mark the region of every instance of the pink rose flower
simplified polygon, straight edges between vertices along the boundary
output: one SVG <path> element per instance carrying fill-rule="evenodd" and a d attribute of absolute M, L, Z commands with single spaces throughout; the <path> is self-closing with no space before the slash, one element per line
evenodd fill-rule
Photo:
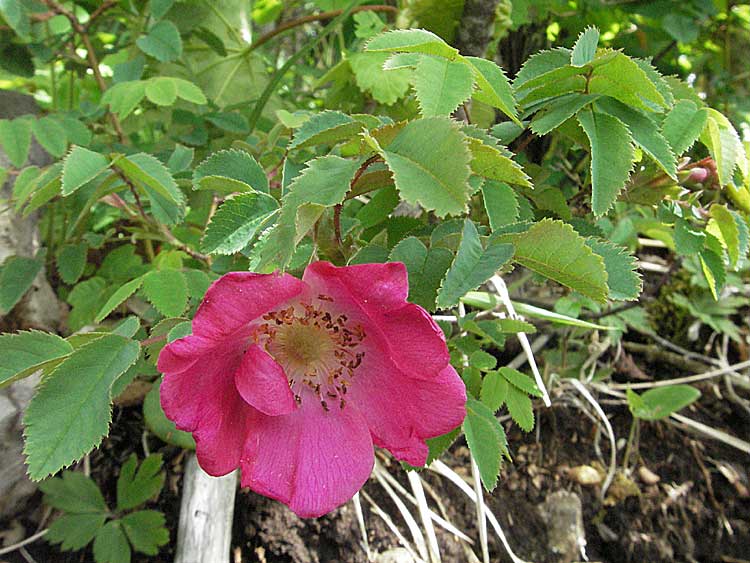
<path fill-rule="evenodd" d="M 241 467 L 241 485 L 286 504 L 301 517 L 319 517 L 349 500 L 369 478 L 374 462 L 373 444 L 387 449 L 398 459 L 419 467 L 425 463 L 429 449 L 424 440 L 447 433 L 464 421 L 466 396 L 464 384 L 451 366 L 443 333 L 423 308 L 407 302 L 408 282 L 404 264 L 394 263 L 336 267 L 326 261 L 308 265 L 302 280 L 287 274 L 228 273 L 211 285 L 192 322 L 193 334 L 168 344 L 159 355 L 158 367 L 165 375 L 161 388 L 161 407 L 178 428 L 194 433 L 198 462 L 207 473 L 218 477 Z"/>

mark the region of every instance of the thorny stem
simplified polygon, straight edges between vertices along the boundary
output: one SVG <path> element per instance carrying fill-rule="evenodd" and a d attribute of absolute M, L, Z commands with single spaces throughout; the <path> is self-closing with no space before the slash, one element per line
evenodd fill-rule
<path fill-rule="evenodd" d="M 355 173 L 350 183 L 349 192 L 350 194 L 355 184 L 369 166 L 380 159 L 380 155 L 375 154 L 371 156 L 363 162 Z M 342 242 L 341 229 L 341 216 L 342 204 L 337 204 L 334 208 L 334 226 L 336 241 L 340 246 Z M 345 196 L 345 201 L 351 198 Z"/>

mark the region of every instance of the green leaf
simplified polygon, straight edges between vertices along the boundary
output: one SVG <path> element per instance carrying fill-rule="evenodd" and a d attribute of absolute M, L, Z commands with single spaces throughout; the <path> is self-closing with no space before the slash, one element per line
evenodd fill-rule
<path fill-rule="evenodd" d="M 484 250 L 476 227 L 472 221 L 465 220 L 461 242 L 455 258 L 445 278 L 438 294 L 437 303 L 438 308 L 445 308 L 455 305 L 467 292 L 475 289 L 494 275 L 513 255 L 513 246 L 509 244 L 491 244 Z"/>
<path fill-rule="evenodd" d="M 460 61 L 451 61 L 444 58 L 423 55 L 417 65 L 414 77 L 414 86 L 416 97 L 420 107 L 420 112 L 424 117 L 449 116 L 455 111 L 457 107 L 468 99 L 472 94 L 474 79 L 471 68 Z"/>
<path fill-rule="evenodd" d="M 112 112 L 118 115 L 120 119 L 125 119 L 139 104 L 145 96 L 146 82 L 137 80 L 122 82 L 115 84 L 106 91 L 102 97 L 101 102 L 104 105 L 109 105 Z"/>
<path fill-rule="evenodd" d="M 490 408 L 473 398 L 468 398 L 466 406 L 467 413 L 463 424 L 463 428 L 470 451 L 478 466 L 482 482 L 487 491 L 492 491 L 496 486 L 503 454 L 509 457 L 507 450 L 507 441 L 504 430 Z"/>
<path fill-rule="evenodd" d="M 151 211 L 159 222 L 170 224 L 178 223 L 183 217 L 185 210 L 185 197 L 177 185 L 168 169 L 157 158 L 145 153 L 140 153 L 120 158 L 114 162 L 131 181 L 137 182 L 143 189 L 151 204 Z"/>
<path fill-rule="evenodd" d="M 593 61 L 596 51 L 599 39 L 599 29 L 589 26 L 579 36 L 573 48 L 571 55 L 570 64 L 577 67 L 583 66 Z"/>
<path fill-rule="evenodd" d="M 498 360 L 490 354 L 482 350 L 476 350 L 469 356 L 469 364 L 473 367 L 482 371 L 489 371 L 495 368 Z"/>
<path fill-rule="evenodd" d="M 639 396 L 631 390 L 627 389 L 627 398 L 629 407 L 634 417 L 646 420 L 658 420 L 667 417 L 693 403 L 702 395 L 698 389 L 688 385 L 671 385 L 651 389 Z"/>
<path fill-rule="evenodd" d="M 39 256 L 34 258 L 17 256 L 9 256 L 5 260 L 0 268 L 0 315 L 4 315 L 11 311 L 31 287 L 37 275 L 42 268 L 44 263 L 43 258 Z"/>
<path fill-rule="evenodd" d="M 173 174 L 189 169 L 194 157 L 195 149 L 176 144 L 175 148 L 166 165 Z"/>
<path fill-rule="evenodd" d="M 618 195 L 629 178 L 633 160 L 635 156 L 630 133 L 626 127 L 618 120 L 608 115 L 593 112 L 587 109 L 578 113 L 578 121 L 589 139 L 591 151 L 592 210 L 596 216 L 603 216 L 614 203 Z"/>
<path fill-rule="evenodd" d="M 19 172 L 13 184 L 13 198 L 16 200 L 15 207 L 19 211 L 32 192 L 37 189 L 39 182 L 43 179 L 38 166 L 27 166 Z M 0 186 L 5 184 L 5 179 L 0 177 Z"/>
<path fill-rule="evenodd" d="M 197 105 L 204 105 L 208 103 L 207 99 L 201 88 L 192 82 L 181 78 L 174 77 L 170 77 L 171 81 L 175 84 L 177 96 L 182 99 Z"/>
<path fill-rule="evenodd" d="M 532 187 L 529 177 L 525 173 L 520 165 L 512 160 L 496 148 L 485 144 L 478 140 L 473 138 L 469 140 L 469 146 L 472 156 L 471 167 L 472 171 L 481 176 L 502 182 L 520 185 L 526 187 Z"/>
<path fill-rule="evenodd" d="M 439 37 L 431 32 L 419 29 L 389 31 L 375 37 L 367 43 L 365 49 L 371 52 L 383 51 L 388 52 L 407 52 L 441 56 L 451 60 L 455 59 L 458 55 L 458 50 L 450 46 Z"/>
<path fill-rule="evenodd" d="M 362 124 L 345 114 L 337 111 L 328 110 L 311 116 L 296 132 L 289 146 L 290 150 L 322 144 L 333 145 L 343 140 L 355 137 L 362 129 Z"/>
<path fill-rule="evenodd" d="M 408 300 L 421 306 L 430 312 L 435 310 L 437 293 L 441 282 L 453 259 L 452 253 L 446 248 L 436 247 L 428 249 L 417 237 L 407 237 L 398 243 L 393 249 L 390 254 L 389 260 L 403 262 L 407 268 L 409 280 L 409 293 Z"/>
<path fill-rule="evenodd" d="M 732 266 L 736 268 L 741 255 L 740 248 L 740 224 L 732 213 L 725 205 L 713 204 L 710 209 L 711 218 L 707 226 L 707 231 L 717 237 L 726 249 Z"/>
<path fill-rule="evenodd" d="M 590 94 L 572 93 L 557 98 L 548 104 L 545 104 L 543 113 L 537 113 L 531 124 L 532 131 L 538 135 L 544 135 L 556 128 L 572 117 L 589 104 L 601 96 L 597 94 Z"/>
<path fill-rule="evenodd" d="M 381 223 L 387 219 L 398 204 L 399 200 L 396 188 L 392 186 L 377 190 L 367 203 L 358 211 L 355 217 L 365 229 L 372 227 Z"/>
<path fill-rule="evenodd" d="M 558 282 L 598 302 L 604 302 L 608 293 L 606 268 L 603 259 L 592 251 L 585 243 L 585 239 L 576 233 L 572 226 L 563 222 L 544 218 L 524 233 L 499 237 L 502 242 L 512 242 L 515 247 L 514 261 L 541 275 Z"/>
<path fill-rule="evenodd" d="M 4 334 L 0 335 L 0 349 L 3 353 L 3 360 L 0 366 L 0 388 L 26 376 L 30 375 L 50 362 L 63 358 L 74 350 L 69 343 L 55 334 L 37 331 L 24 332 Z"/>
<path fill-rule="evenodd" d="M 166 475 L 161 471 L 162 463 L 162 454 L 154 454 L 147 456 L 139 466 L 137 456 L 133 453 L 121 467 L 117 483 L 117 509 L 121 511 L 129 510 L 136 507 L 157 496 L 163 487 Z"/>
<path fill-rule="evenodd" d="M 471 189 L 468 183 L 469 171 L 469 152 L 465 145 L 464 136 L 453 121 L 447 118 L 435 117 L 421 119 L 408 123 L 385 149 L 381 149 L 381 153 L 393 175 L 396 186 L 402 198 L 412 204 L 420 204 L 427 210 L 434 210 L 437 215 L 442 217 L 448 214 L 461 214 L 465 212 Z"/>
<path fill-rule="evenodd" d="M 474 72 L 477 88 L 473 95 L 474 99 L 491 106 L 497 108 L 514 122 L 521 127 L 516 108 L 516 101 L 514 97 L 512 88 L 502 69 L 492 61 L 476 57 L 466 57 L 462 59 L 467 62 Z"/>
<path fill-rule="evenodd" d="M 235 112 L 216 112 L 218 113 L 208 114 L 204 116 L 207 121 L 220 128 L 231 133 L 248 135 L 249 131 L 249 125 L 247 119 L 241 113 Z"/>
<path fill-rule="evenodd" d="M 513 81 L 513 87 L 516 91 L 531 87 L 536 83 L 543 83 L 548 74 L 568 65 L 571 59 L 572 54 L 571 50 L 564 48 L 557 48 L 550 50 L 541 51 L 533 55 L 526 60 Z M 580 72 L 580 69 L 574 69 L 574 72 Z"/>
<path fill-rule="evenodd" d="M 41 479 L 78 459 L 97 445 L 107 433 L 111 417 L 110 389 L 114 381 L 136 361 L 140 352 L 139 344 L 119 335 L 107 334 L 77 349 L 64 360 L 42 382 L 27 409 L 24 418 L 26 444 L 25 449 L 30 477 L 35 480 Z"/>
<path fill-rule="evenodd" d="M 175 0 L 150 0 L 149 2 L 150 14 L 155 20 L 159 20 L 164 17 L 171 8 Z"/>
<path fill-rule="evenodd" d="M 62 194 L 66 196 L 71 194 L 95 178 L 109 166 L 109 160 L 103 155 L 79 146 L 73 146 L 71 150 L 64 160 L 62 176 Z"/>
<path fill-rule="evenodd" d="M 99 530 L 94 541 L 93 550 L 94 557 L 97 563 L 131 563 L 131 550 L 126 537 L 118 520 L 112 520 Z"/>
<path fill-rule="evenodd" d="M 601 56 L 608 57 L 606 62 L 595 67 L 588 84 L 588 93 L 593 94 L 597 93 L 610 96 L 629 106 L 648 111 L 666 106 L 666 101 L 648 75 L 634 60 L 620 52 L 602 54 Z"/>
<path fill-rule="evenodd" d="M 726 282 L 726 272 L 722 258 L 714 252 L 704 248 L 699 255 L 700 264 L 704 275 L 714 299 L 718 301 L 721 292 Z"/>
<path fill-rule="evenodd" d="M 159 392 L 161 383 L 161 379 L 154 384 L 144 400 L 143 407 L 144 421 L 149 430 L 166 443 L 174 445 L 184 449 L 195 449 L 195 442 L 191 434 L 177 429 L 175 423 L 166 417 L 161 406 Z"/>
<path fill-rule="evenodd" d="M 164 514 L 158 511 L 152 510 L 143 510 L 125 515 L 121 521 L 124 530 L 134 550 L 149 555 L 155 555 L 159 552 L 159 547 L 169 543 L 169 532 L 165 526 L 166 522 Z"/>
<path fill-rule="evenodd" d="M 86 263 L 88 248 L 87 243 L 78 243 L 76 244 L 68 244 L 61 247 L 57 254 L 57 268 L 61 279 L 65 283 L 70 285 L 76 283 L 83 273 Z"/>
<path fill-rule="evenodd" d="M 410 69 L 400 68 L 384 70 L 384 64 L 389 57 L 389 53 L 369 52 L 352 54 L 348 61 L 353 73 L 357 85 L 362 91 L 369 92 L 374 100 L 385 105 L 392 105 L 399 99 L 405 96 L 409 89 L 411 83 L 412 73 Z"/>
<path fill-rule="evenodd" d="M 635 110 L 612 98 L 602 98 L 596 101 L 596 106 L 606 113 L 618 119 L 627 126 L 632 136 L 633 141 L 641 148 L 666 172 L 669 177 L 676 181 L 677 177 L 676 158 L 668 142 L 659 131 L 656 123 L 642 112 Z"/>
<path fill-rule="evenodd" d="M 512 418 L 520 428 L 526 432 L 530 432 L 534 426 L 534 413 L 532 404 L 530 398 L 525 392 L 520 390 L 514 385 L 509 385 L 507 394 L 505 398 L 505 403 Z"/>
<path fill-rule="evenodd" d="M 494 414 L 505 401 L 508 391 L 508 381 L 497 371 L 493 371 L 488 373 L 484 376 L 480 396 L 481 400 Z"/>
<path fill-rule="evenodd" d="M 694 101 L 682 99 L 676 102 L 662 123 L 662 133 L 671 147 L 674 154 L 679 156 L 689 149 L 699 137 L 705 126 L 708 114 L 704 108 L 698 108 Z"/>
<path fill-rule="evenodd" d="M 182 54 L 182 42 L 179 31 L 171 21 L 163 20 L 157 23 L 149 30 L 147 35 L 142 36 L 137 39 L 136 44 L 144 53 L 153 57 L 162 62 L 169 62 L 178 59 Z"/>
<path fill-rule="evenodd" d="M 680 218 L 675 221 L 673 237 L 677 253 L 684 255 L 693 255 L 698 253 L 703 249 L 706 239 L 706 233 L 702 230 L 695 230 L 687 220 Z"/>
<path fill-rule="evenodd" d="M 217 177 L 227 178 L 236 182 L 237 186 L 232 186 L 232 191 L 248 191 L 248 187 L 260 192 L 268 193 L 269 189 L 266 175 L 262 168 L 252 156 L 244 151 L 232 149 L 215 152 L 200 163 L 195 169 L 193 175 L 193 189 L 201 189 L 206 178 L 211 177 Z"/>
<path fill-rule="evenodd" d="M 519 371 L 509 367 L 501 367 L 498 371 L 510 384 L 525 394 L 538 397 L 542 397 L 542 393 L 538 388 L 533 378 Z"/>
<path fill-rule="evenodd" d="M 31 121 L 27 118 L 20 118 L 12 120 L 0 120 L 0 142 L 11 164 L 17 168 L 21 168 L 27 161 L 31 143 Z"/>
<path fill-rule="evenodd" d="M 187 306 L 188 294 L 187 283 L 183 274 L 178 270 L 167 269 L 151 271 L 143 277 L 143 292 L 151 304 L 166 317 L 175 317 L 180 316 Z"/>
<path fill-rule="evenodd" d="M 171 77 L 165 77 L 161 76 L 152 78 L 146 83 L 145 90 L 146 97 L 155 104 L 161 106 L 171 106 L 177 101 L 177 85 Z"/>
<path fill-rule="evenodd" d="M 228 199 L 219 207 L 208 225 L 204 236 L 201 242 L 202 251 L 211 254 L 232 254 L 243 249 L 265 228 L 278 212 L 279 204 L 272 196 L 259 192 L 251 192 L 237 195 Z"/>
<path fill-rule="evenodd" d="M 144 279 L 144 276 L 140 276 L 123 285 L 111 295 L 96 315 L 95 320 L 96 324 L 102 322 L 113 310 L 127 299 L 139 289 L 143 283 Z"/>
<path fill-rule="evenodd" d="M 56 120 L 48 116 L 31 121 L 32 130 L 36 139 L 43 148 L 51 155 L 58 158 L 64 155 L 68 145 L 66 129 Z"/>
<path fill-rule="evenodd" d="M 51 478 L 39 483 L 39 488 L 44 494 L 44 502 L 52 507 L 69 513 L 80 514 L 100 514 L 108 512 L 108 507 L 98 486 L 91 478 L 79 472 L 69 471 L 64 471 L 61 477 Z"/>
<path fill-rule="evenodd" d="M 90 543 L 95 537 L 104 524 L 106 519 L 106 514 L 102 513 L 100 514 L 65 514 L 53 522 L 50 526 L 45 539 L 52 543 L 58 543 L 63 551 L 74 550 L 80 550 Z"/>
<path fill-rule="evenodd" d="M 643 280 L 637 271 L 637 259 L 628 252 L 626 248 L 609 242 L 592 238 L 588 238 L 585 243 L 597 254 L 602 257 L 607 274 L 608 297 L 613 300 L 637 300 L 643 287 Z"/>
<path fill-rule="evenodd" d="M 517 196 L 514 190 L 505 183 L 490 179 L 484 182 L 481 189 L 485 207 L 489 220 L 490 226 L 493 231 L 507 225 L 514 223 L 518 220 L 519 212 L 519 204 Z"/>

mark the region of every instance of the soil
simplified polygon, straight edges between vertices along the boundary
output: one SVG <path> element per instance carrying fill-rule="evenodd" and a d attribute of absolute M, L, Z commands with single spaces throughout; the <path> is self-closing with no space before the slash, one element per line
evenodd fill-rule
<path fill-rule="evenodd" d="M 740 563 L 747 560 L 750 543 L 750 500 L 747 487 L 747 458 L 722 444 L 697 437 L 665 422 L 641 423 L 639 444 L 632 460 L 637 460 L 628 479 L 619 473 L 604 502 L 600 497 L 600 485 L 582 485 L 571 468 L 586 466 L 602 468 L 609 454 L 607 440 L 599 435 L 592 421 L 569 400 L 558 400 L 554 407 L 537 411 L 537 431 L 527 435 L 510 423 L 505 423 L 515 461 L 504 467 L 496 490 L 486 498 L 518 556 L 537 563 L 557 563 L 574 559 L 551 551 L 548 545 L 548 527 L 539 508 L 555 491 L 568 491 L 580 497 L 588 560 L 612 563 L 659 562 Z M 367 561 L 352 503 L 319 520 L 301 520 L 283 505 L 244 490 L 236 498 L 232 561 L 279 563 L 363 563 Z M 172 540 L 155 558 L 134 555 L 133 562 L 172 562 L 184 453 L 144 433 L 139 407 L 116 408 L 111 436 L 90 456 L 91 474 L 100 483 L 108 501 L 114 500 L 117 469 L 133 451 L 143 457 L 145 445 L 164 454 L 167 484 L 154 507 L 165 513 Z M 475 507 L 455 486 L 433 473 L 426 472 L 427 491 L 439 498 L 448 519 L 475 539 Z M 737 435 L 750 435 L 749 425 L 713 394 L 710 384 L 703 384 L 704 398 L 686 414 L 714 427 L 732 429 Z M 362 500 L 371 551 L 381 553 L 399 546 L 398 540 L 366 500 Z M 93 562 L 90 550 L 64 554 L 42 540 L 27 547 L 28 553 L 36 562 Z M 0 522 L 0 531 L 21 525 L 29 536 L 47 515 L 38 496 L 15 522 Z M 373 478 L 364 489 L 409 538 L 408 529 L 385 490 Z M 443 561 L 470 561 L 462 545 L 453 535 L 437 527 Z M 470 478 L 468 449 L 458 441 L 442 459 L 464 478 Z M 617 437 L 627 437 L 632 419 L 625 404 L 605 404 Z M 490 536 L 491 561 L 510 561 L 495 534 Z M 382 455 L 396 479 L 408 490 L 407 478 L 399 465 Z M 0 559 L 12 563 L 28 561 L 17 551 Z"/>

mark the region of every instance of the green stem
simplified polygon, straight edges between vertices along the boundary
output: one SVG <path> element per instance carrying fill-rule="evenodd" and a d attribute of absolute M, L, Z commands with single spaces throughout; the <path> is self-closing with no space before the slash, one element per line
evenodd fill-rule
<path fill-rule="evenodd" d="M 294 65 L 308 52 L 319 44 L 324 38 L 337 29 L 339 25 L 345 21 L 356 7 L 365 0 L 352 0 L 345 10 L 328 24 L 320 33 L 317 37 L 305 44 L 301 49 L 291 56 L 283 66 L 275 72 L 256 104 L 249 119 L 250 132 L 253 132 L 265 106 L 288 70 Z"/>
<path fill-rule="evenodd" d="M 624 454 L 623 463 L 622 467 L 624 471 L 627 471 L 631 454 L 635 437 L 639 423 L 639 419 L 634 416 L 631 426 Z"/>

